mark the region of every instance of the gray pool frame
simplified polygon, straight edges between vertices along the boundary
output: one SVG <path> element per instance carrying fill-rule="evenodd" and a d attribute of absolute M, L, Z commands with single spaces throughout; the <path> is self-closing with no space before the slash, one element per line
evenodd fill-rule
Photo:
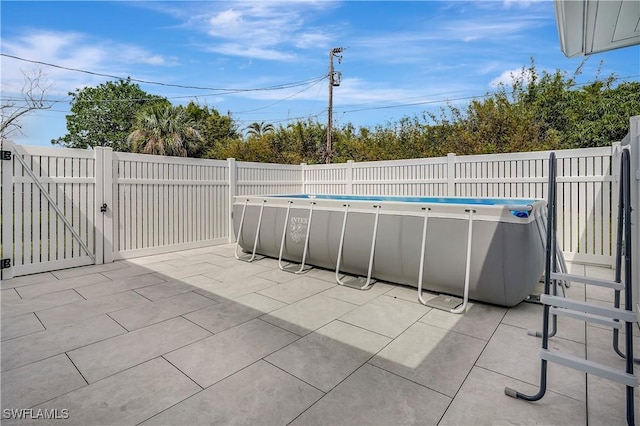
<path fill-rule="evenodd" d="M 360 280 L 363 289 L 369 288 L 374 279 L 421 288 L 429 291 L 464 297 L 474 300 L 505 306 L 514 306 L 527 298 L 539 281 L 543 271 L 544 242 L 541 237 L 545 225 L 546 201 L 510 198 L 509 205 L 383 201 L 351 199 L 329 199 L 276 196 L 235 196 L 233 208 L 233 219 L 238 248 L 247 253 L 244 260 L 252 260 L 261 255 L 293 262 L 288 271 L 303 273 L 308 265 L 335 270 L 338 283 L 342 274 L 368 277 Z M 528 217 L 517 217 L 511 212 L 515 207 L 529 211 Z"/>

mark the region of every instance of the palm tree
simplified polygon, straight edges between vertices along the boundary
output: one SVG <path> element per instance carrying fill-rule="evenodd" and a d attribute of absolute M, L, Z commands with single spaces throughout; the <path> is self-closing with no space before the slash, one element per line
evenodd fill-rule
<path fill-rule="evenodd" d="M 271 133 L 275 131 L 273 124 L 267 123 L 263 121 L 259 123 L 255 122 L 246 127 L 248 134 L 254 136 L 261 137 L 267 133 Z"/>
<path fill-rule="evenodd" d="M 133 152 L 140 152 L 148 154 L 186 157 L 189 152 L 193 152 L 193 146 L 202 140 L 200 133 L 194 128 L 195 122 L 186 115 L 184 108 L 163 104 L 157 104 L 143 110 L 137 114 L 132 131 L 127 138 Z"/>

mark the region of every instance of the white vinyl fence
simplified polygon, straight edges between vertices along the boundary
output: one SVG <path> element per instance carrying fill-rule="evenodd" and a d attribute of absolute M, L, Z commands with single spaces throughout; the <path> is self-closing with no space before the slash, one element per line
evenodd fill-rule
<path fill-rule="evenodd" d="M 234 240 L 231 215 L 233 196 L 240 195 L 309 193 L 427 196 L 504 197 L 546 198 L 547 188 L 548 152 L 466 156 L 449 155 L 439 158 L 319 165 L 284 165 L 168 157 L 114 152 L 109 148 L 82 150 L 21 146 L 2 140 L 2 267 L 2 278 L 58 269 L 217 244 Z M 621 145 L 616 143 L 612 147 L 557 151 L 558 167 L 559 240 L 568 260 L 611 266 L 615 255 L 611 235 L 615 233 L 617 155 Z M 630 143 L 637 148 L 640 117 L 631 118 Z M 638 170 L 640 153 L 634 153 L 634 170 Z M 636 179 L 635 204 L 639 197 Z"/>

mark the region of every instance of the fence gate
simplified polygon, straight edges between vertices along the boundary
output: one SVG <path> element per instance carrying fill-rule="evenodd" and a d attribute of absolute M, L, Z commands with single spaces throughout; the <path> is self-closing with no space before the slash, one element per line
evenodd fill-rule
<path fill-rule="evenodd" d="M 100 208 L 103 203 L 102 177 L 104 151 L 92 150 L 77 150 L 19 146 L 3 139 L 1 162 L 2 172 L 1 213 L 2 232 L 1 265 L 1 278 L 6 279 L 16 276 L 104 262 L 103 237 L 96 219 L 103 220 Z"/>

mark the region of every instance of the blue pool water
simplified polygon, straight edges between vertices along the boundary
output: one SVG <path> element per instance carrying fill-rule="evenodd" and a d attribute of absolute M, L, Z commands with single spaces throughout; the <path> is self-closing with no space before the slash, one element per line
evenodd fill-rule
<path fill-rule="evenodd" d="M 294 195 L 281 195 L 276 197 L 288 198 L 311 199 L 336 200 L 344 200 L 367 201 L 382 202 L 386 201 L 393 202 L 426 203 L 460 204 L 469 205 L 521 205 L 525 206 L 534 203 L 535 199 L 492 198 L 471 198 L 449 197 L 421 197 L 399 196 L 340 195 L 328 195 L 320 194 L 316 195 L 304 194 L 298 194 Z"/>
<path fill-rule="evenodd" d="M 522 206 L 523 210 L 517 209 L 511 210 L 511 213 L 518 217 L 526 218 L 530 215 L 526 207 L 537 201 L 534 199 L 495 198 L 474 198 L 452 197 L 422 197 L 400 196 L 381 196 L 359 195 L 333 195 L 319 194 L 315 195 L 307 194 L 296 194 L 294 195 L 281 195 L 276 197 L 287 198 L 333 200 L 342 200 L 384 202 L 433 203 L 470 205 L 499 205 Z"/>

